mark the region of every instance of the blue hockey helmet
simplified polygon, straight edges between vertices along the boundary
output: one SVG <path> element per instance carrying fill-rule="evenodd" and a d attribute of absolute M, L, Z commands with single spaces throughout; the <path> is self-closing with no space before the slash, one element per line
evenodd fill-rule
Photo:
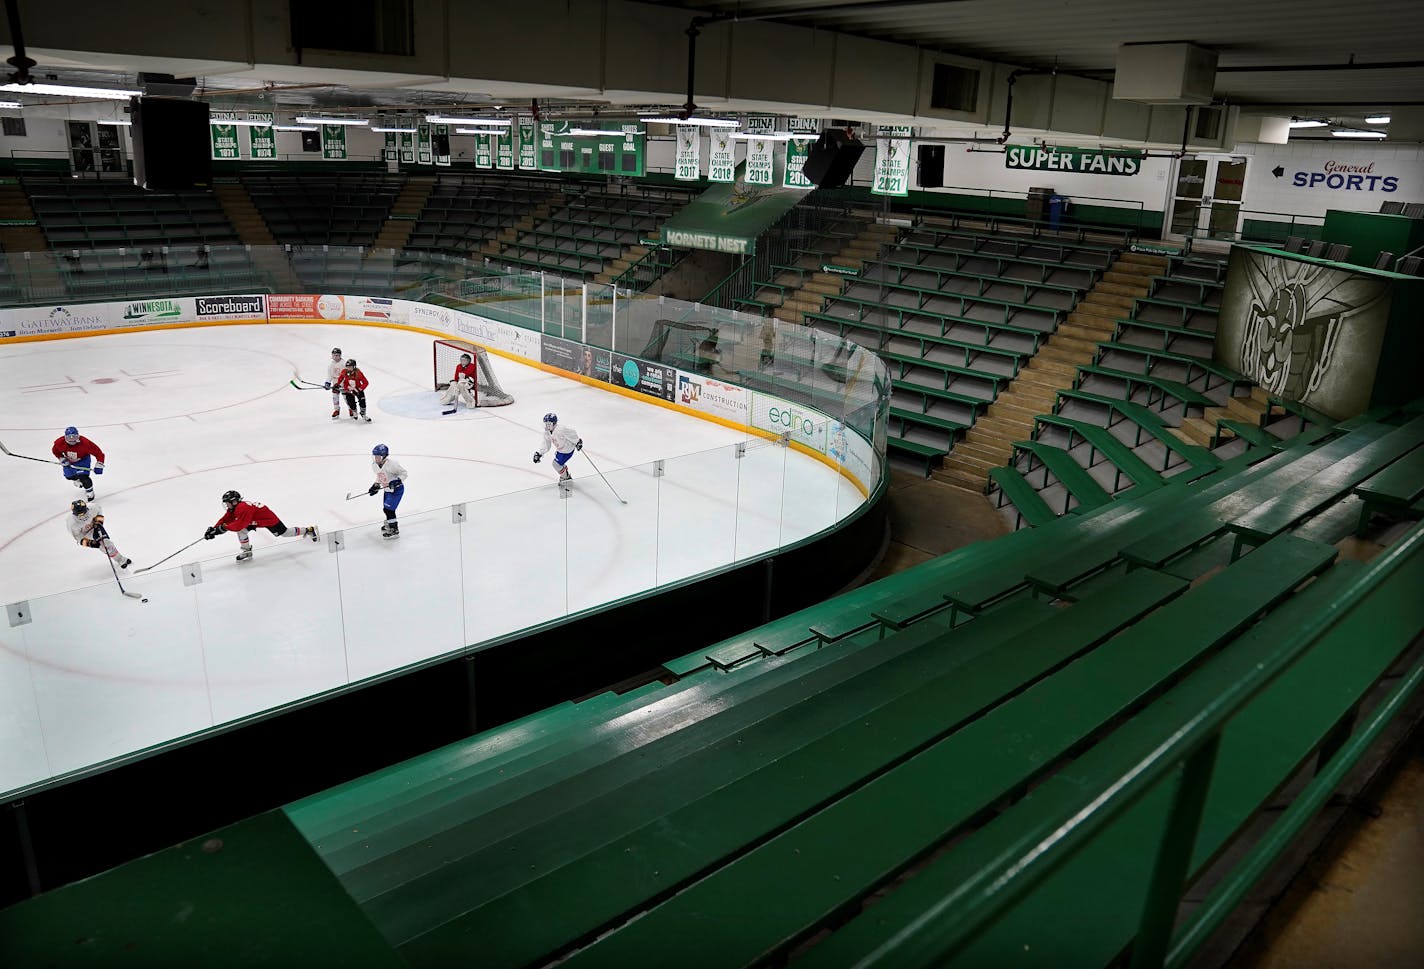
<path fill-rule="evenodd" d="M 378 444 L 373 447 L 371 454 L 374 456 L 385 457 L 389 455 L 389 449 L 387 445 L 383 444 Z"/>
<path fill-rule="evenodd" d="M 72 425 L 64 429 L 64 437 L 71 443 L 77 443 L 80 436 L 78 429 Z"/>
<path fill-rule="evenodd" d="M 546 413 L 543 418 L 543 422 L 547 424 L 552 424 L 556 425 L 558 421 L 558 414 L 552 413 Z"/>

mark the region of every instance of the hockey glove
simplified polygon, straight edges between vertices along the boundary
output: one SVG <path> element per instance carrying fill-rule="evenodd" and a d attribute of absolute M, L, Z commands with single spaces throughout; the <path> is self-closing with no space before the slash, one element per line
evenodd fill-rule
<path fill-rule="evenodd" d="M 97 475 L 102 475 L 104 472 L 104 468 L 102 464 L 96 463 L 93 469 L 93 473 Z"/>
<path fill-rule="evenodd" d="M 581 451 L 583 447 L 583 443 L 581 439 L 578 439 L 575 444 L 575 451 Z"/>
<path fill-rule="evenodd" d="M 381 487 L 378 483 L 373 483 L 368 490 L 368 495 L 373 496 L 377 494 Z"/>
<path fill-rule="evenodd" d="M 211 526 L 206 529 L 203 537 L 207 540 L 216 539 L 222 530 L 217 526 Z"/>
<path fill-rule="evenodd" d="M 89 548 L 99 548 L 99 543 L 93 539 L 87 537 L 80 540 L 81 546 Z"/>
<path fill-rule="evenodd" d="M 322 389 L 328 390 L 332 390 L 332 385 L 330 381 L 325 381 Z"/>
<path fill-rule="evenodd" d="M 536 451 L 533 455 L 533 461 L 536 465 L 540 462 L 543 456 L 543 452 Z"/>

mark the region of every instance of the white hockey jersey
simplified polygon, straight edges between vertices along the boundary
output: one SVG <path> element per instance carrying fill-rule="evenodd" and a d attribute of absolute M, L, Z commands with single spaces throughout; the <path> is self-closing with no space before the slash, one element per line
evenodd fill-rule
<path fill-rule="evenodd" d="M 90 537 L 97 517 L 102 517 L 103 513 L 99 505 L 94 503 L 89 503 L 86 515 L 80 516 L 69 515 L 67 519 L 68 527 L 76 543 L 87 537 Z"/>
<path fill-rule="evenodd" d="M 331 360 L 328 364 L 326 381 L 335 386 L 338 382 L 341 372 L 345 369 L 343 360 Z"/>
<path fill-rule="evenodd" d="M 402 488 L 404 481 L 408 476 L 408 471 L 395 458 L 387 457 L 382 465 L 373 460 L 372 469 L 377 483 L 386 491 L 394 490 L 393 484 L 399 481 Z"/>
<path fill-rule="evenodd" d="M 558 423 L 551 432 L 546 429 L 544 433 L 543 442 L 540 453 L 547 453 L 551 447 L 558 453 L 566 453 L 574 451 L 576 442 L 580 439 L 578 432 L 568 425 Z"/>

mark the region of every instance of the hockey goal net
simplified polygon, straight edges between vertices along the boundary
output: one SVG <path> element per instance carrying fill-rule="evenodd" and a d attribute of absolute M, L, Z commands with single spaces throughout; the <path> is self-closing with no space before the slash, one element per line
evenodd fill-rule
<path fill-rule="evenodd" d="M 433 346 L 433 373 L 435 390 L 443 390 L 448 387 L 454 376 L 456 367 L 461 363 L 461 355 L 469 354 L 476 364 L 478 377 L 474 393 L 476 406 L 500 406 L 513 403 L 514 398 L 503 389 L 493 371 L 487 351 L 482 347 L 467 341 L 436 339 Z"/>

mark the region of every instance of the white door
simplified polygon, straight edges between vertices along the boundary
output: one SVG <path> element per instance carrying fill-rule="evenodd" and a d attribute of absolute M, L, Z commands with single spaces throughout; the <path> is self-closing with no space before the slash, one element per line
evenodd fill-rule
<path fill-rule="evenodd" d="M 1241 207 L 1247 162 L 1246 158 L 1215 155 L 1185 156 L 1178 161 L 1168 233 L 1173 238 L 1188 237 L 1223 240 L 1238 239 L 1241 226 Z"/>

